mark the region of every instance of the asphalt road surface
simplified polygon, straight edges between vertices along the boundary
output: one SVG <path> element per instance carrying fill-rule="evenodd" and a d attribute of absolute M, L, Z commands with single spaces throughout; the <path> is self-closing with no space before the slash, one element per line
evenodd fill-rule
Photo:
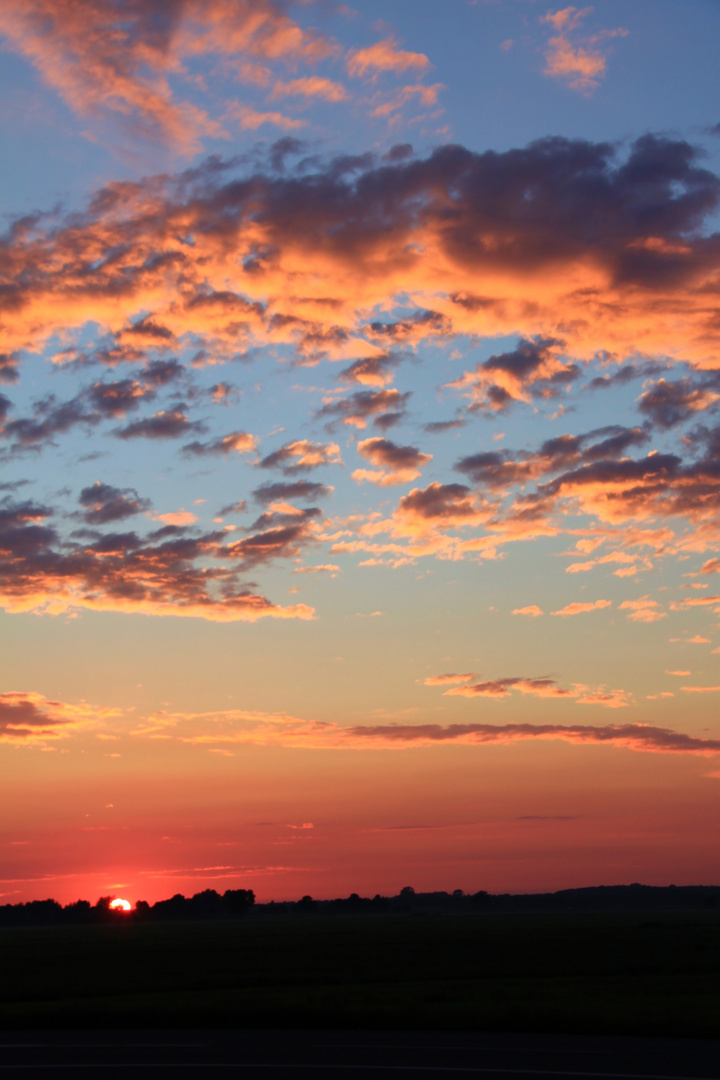
<path fill-rule="evenodd" d="M 176 1077 L 184 1079 L 234 1077 L 244 1080 L 392 1080 L 477 1077 L 486 1080 L 527 1080 L 534 1077 L 563 1080 L 621 1080 L 720 1080 L 720 1041 L 581 1036 L 392 1032 L 255 1030 L 251 1031 L 103 1031 L 0 1032 L 0 1080 L 22 1077 L 29 1080 L 67 1077 L 140 1080 Z"/>

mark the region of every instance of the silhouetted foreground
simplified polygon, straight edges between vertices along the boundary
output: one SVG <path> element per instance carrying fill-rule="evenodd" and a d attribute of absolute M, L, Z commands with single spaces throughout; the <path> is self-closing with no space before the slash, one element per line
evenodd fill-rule
<path fill-rule="evenodd" d="M 231 1076 L 247 1080 L 367 1080 L 368 1073 L 378 1080 L 445 1080 L 449 1077 L 479 1077 L 483 1080 L 530 1080 L 541 1076 L 545 1080 L 688 1080 L 720 1077 L 720 1041 L 553 1035 L 405 1031 L 271 1030 L 188 1029 L 180 1031 L 143 1029 L 40 1031 L 0 1035 L 0 1060 L 5 1075 L 38 1078 L 77 1076 L 115 1080 L 155 1080 L 169 1075 L 194 1080 Z"/>
<path fill-rule="evenodd" d="M 551 907 L 546 910 L 491 910 L 498 897 L 474 909 L 474 898 L 455 897 L 456 911 L 442 909 L 449 895 L 433 900 L 408 892 L 387 901 L 386 909 L 363 913 L 361 900 L 247 906 L 244 918 L 164 919 L 169 909 L 156 904 L 142 917 L 105 915 L 89 925 L 20 926 L 0 928 L 0 1027 L 6 1028 L 281 1028 L 487 1031 L 720 1037 L 720 908 L 701 905 L 716 898 L 717 890 L 676 891 L 683 903 L 662 909 L 668 890 L 635 893 L 653 903 L 625 902 L 629 894 L 620 890 L 606 910 Z M 207 912 L 223 898 L 186 901 Z M 608 902 L 612 891 L 595 894 Z"/>
<path fill-rule="evenodd" d="M 111 897 L 101 897 L 94 906 L 82 899 L 63 907 L 53 899 L 16 904 L 0 905 L 0 926 L 69 925 L 115 922 L 202 921 L 243 917 L 252 911 L 254 917 L 297 913 L 320 915 L 412 913 L 420 914 L 506 912 L 648 910 L 671 911 L 720 909 L 720 886 L 657 887 L 633 884 L 628 886 L 605 886 L 566 890 L 544 894 L 489 894 L 484 891 L 466 895 L 462 890 L 418 893 L 411 887 L 404 888 L 397 896 L 365 898 L 354 893 L 345 899 L 318 900 L 306 895 L 296 902 L 275 902 L 256 904 L 253 891 L 248 889 L 228 890 L 222 895 L 211 889 L 200 892 L 189 898 L 179 894 L 151 905 L 141 899 L 130 913 L 110 909 Z"/>

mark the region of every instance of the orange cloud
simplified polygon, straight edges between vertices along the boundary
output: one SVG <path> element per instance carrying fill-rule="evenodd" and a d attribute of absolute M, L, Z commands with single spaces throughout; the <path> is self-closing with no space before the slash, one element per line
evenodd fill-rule
<path fill-rule="evenodd" d="M 228 117 L 239 121 L 241 128 L 254 131 L 267 123 L 285 130 L 296 130 L 307 126 L 307 121 L 301 119 L 288 117 L 278 111 L 268 111 L 262 112 L 250 107 L 234 103 L 227 110 Z"/>
<path fill-rule="evenodd" d="M 465 372 L 461 377 L 447 384 L 449 388 L 460 390 L 471 402 L 472 407 L 489 413 L 505 411 L 511 401 L 530 402 L 532 387 L 537 383 L 546 384 L 566 371 L 570 381 L 575 375 L 568 367 L 567 361 L 562 358 L 562 347 L 560 341 L 522 341 L 514 351 L 496 356 L 478 364 L 474 370 Z"/>
<path fill-rule="evenodd" d="M 589 7 L 581 10 L 571 6 L 543 16 L 539 21 L 549 24 L 557 33 L 549 39 L 545 56 L 546 64 L 544 74 L 566 81 L 570 88 L 588 94 L 599 86 L 599 80 L 606 74 L 606 57 L 599 47 L 600 43 L 612 38 L 627 36 L 627 29 L 601 30 L 597 35 L 576 41 L 570 40 L 583 20 L 593 9 Z"/>
<path fill-rule="evenodd" d="M 536 605 L 532 605 L 521 608 L 513 609 L 512 614 L 515 615 L 523 615 L 533 617 L 538 617 L 543 615 L 542 609 Z"/>
<path fill-rule="evenodd" d="M 271 468 L 279 465 L 287 472 L 294 472 L 299 470 L 310 469 L 323 465 L 334 464 L 343 465 L 339 446 L 334 443 L 321 444 L 304 439 L 298 439 L 286 444 L 277 450 L 266 456 L 259 463 L 260 468 Z"/>
<path fill-rule="evenodd" d="M 122 336 L 144 311 L 177 340 L 190 332 L 205 339 L 204 353 L 218 362 L 254 345 L 289 341 L 305 356 L 345 346 L 367 322 L 368 309 L 391 309 L 401 293 L 430 319 L 404 320 L 414 333 L 525 334 L 540 391 L 552 388 L 554 378 L 576 378 L 578 359 L 594 357 L 599 339 L 618 358 L 638 350 L 679 357 L 710 367 L 720 360 L 718 332 L 704 300 L 720 274 L 716 242 L 700 236 L 688 241 L 686 255 L 636 245 L 646 216 L 629 211 L 637 195 L 624 178 L 658 159 L 664 162 L 651 202 L 664 207 L 668 234 L 694 232 L 718 201 L 718 180 L 698 165 L 688 144 L 645 137 L 632 147 L 627 170 L 620 168 L 610 147 L 562 140 L 489 157 L 455 147 L 442 147 L 427 159 L 363 169 L 356 185 L 328 170 L 281 180 L 255 175 L 250 186 L 201 168 L 191 186 L 168 177 L 111 184 L 71 221 L 43 219 L 15 231 L 2 250 L 11 294 L 0 333 L 0 349 L 11 360 L 23 347 L 39 348 L 52 334 L 96 322 L 104 331 Z M 495 395 L 524 400 L 530 385 L 503 359 L 490 370 L 486 364 L 456 382 L 456 387 L 494 408 Z M 585 178 L 589 168 L 608 187 L 607 215 L 589 203 Z M 558 169 L 568 198 L 558 197 Z M 445 208 L 450 197 L 455 209 L 450 223 Z M 493 201 L 498 190 L 505 192 L 501 206 Z M 575 356 L 575 369 L 560 353 Z"/>
<path fill-rule="evenodd" d="M 720 605 L 720 596 L 716 595 L 704 595 L 696 597 L 688 597 L 679 601 L 671 601 L 670 606 L 671 610 L 676 611 L 686 610 L 691 608 L 718 605 Z"/>
<path fill-rule="evenodd" d="M 141 5 L 120 5 L 113 0 L 88 0 L 79 6 L 70 0 L 5 0 L 0 9 L 0 30 L 11 46 L 31 61 L 47 84 L 57 90 L 67 104 L 81 116 L 97 120 L 114 118 L 130 126 L 131 135 L 149 140 L 160 139 L 185 154 L 198 151 L 203 136 L 221 137 L 226 134 L 220 124 L 199 107 L 177 98 L 169 77 L 186 74 L 185 61 L 197 56 L 256 57 L 275 60 L 315 62 L 336 52 L 338 47 L 314 31 L 304 31 L 270 0 L 199 0 L 191 4 L 168 5 L 159 0 L 145 0 Z M 253 66 L 242 60 L 239 67 Z M 254 126 L 250 116 L 246 126 Z"/>
<path fill-rule="evenodd" d="M 571 689 L 562 688 L 554 679 L 546 677 L 536 678 L 507 677 L 457 686 L 445 692 L 445 696 L 504 698 L 510 696 L 511 691 L 543 698 L 563 698 L 574 701 L 578 704 L 596 704 L 611 708 L 620 708 L 633 704 L 632 696 L 623 690 L 608 690 L 604 687 L 591 688 L 582 684 L 573 684 Z M 438 685 L 427 680 L 425 685 Z"/>
<path fill-rule="evenodd" d="M 78 706 L 49 699 L 38 693 L 9 691 L 0 694 L 0 740 L 21 743 L 36 740 L 42 741 L 65 738 L 97 722 L 118 717 L 122 714 L 119 709 L 91 707 L 82 701 Z"/>
<path fill-rule="evenodd" d="M 411 446 L 400 446 L 384 438 L 375 437 L 360 441 L 357 445 L 357 452 L 378 467 L 373 470 L 358 469 L 351 474 L 357 482 L 368 481 L 380 486 L 396 485 L 412 481 L 419 476 L 422 468 L 432 460 L 432 455 L 423 453 Z"/>
<path fill-rule="evenodd" d="M 161 521 L 165 524 L 169 525 L 180 526 L 190 525 L 196 522 L 198 519 L 196 515 L 183 509 L 179 511 L 171 512 L 164 514 L 153 514 L 152 517 L 156 520 Z"/>
<path fill-rule="evenodd" d="M 346 61 L 348 71 L 351 76 L 362 77 L 370 73 L 386 72 L 403 73 L 411 69 L 424 70 L 431 66 L 427 55 L 399 50 L 391 37 L 364 49 L 356 50 L 351 50 L 348 54 Z"/>
<path fill-rule="evenodd" d="M 306 97 L 317 98 L 330 102 L 337 102 L 346 100 L 348 95 L 344 86 L 327 78 L 316 76 L 310 76 L 291 80 L 287 82 L 277 81 L 274 85 L 271 97 Z"/>
<path fill-rule="evenodd" d="M 411 100 L 417 99 L 419 104 L 430 107 L 437 104 L 438 94 L 445 86 L 441 82 L 428 86 L 421 84 L 404 86 L 395 94 L 375 107 L 372 111 L 372 115 L 382 117 L 387 116 L 401 108 Z"/>
<path fill-rule="evenodd" d="M 657 610 L 659 606 L 658 602 L 651 599 L 646 595 L 636 600 L 628 600 L 624 601 L 618 606 L 618 610 L 625 610 L 629 612 L 628 617 L 631 621 L 650 623 L 661 619 L 668 616 L 666 612 L 662 612 Z"/>
<path fill-rule="evenodd" d="M 471 672 L 469 673 L 450 673 L 427 677 L 424 681 L 424 685 L 428 686 L 451 685 L 469 682 L 475 678 L 475 674 Z"/>
<path fill-rule="evenodd" d="M 594 602 L 574 602 L 557 611 L 551 612 L 552 615 L 566 617 L 606 608 L 611 606 L 611 602 L 607 600 L 598 600 Z"/>
<path fill-rule="evenodd" d="M 254 621 L 263 617 L 312 619 L 313 609 L 303 604 L 280 608 L 242 583 L 240 575 L 247 569 L 279 558 L 295 556 L 314 538 L 312 517 L 299 512 L 297 520 L 256 532 L 239 541 L 225 544 L 223 532 L 185 536 L 186 527 L 171 523 L 144 539 L 134 532 L 97 534 L 73 540 L 62 537 L 50 521 L 53 511 L 38 504 L 5 502 L 0 511 L 0 607 L 12 612 L 33 611 L 56 614 L 79 608 L 153 615 L 171 615 L 202 618 L 213 621 Z M 107 496 L 100 510 L 107 509 L 109 522 L 139 512 L 135 502 L 106 485 L 100 485 Z M 87 514 L 97 514 L 98 487 L 86 489 Z"/>
<path fill-rule="evenodd" d="M 307 749 L 403 749 L 452 743 L 472 745 L 508 744 L 528 740 L 559 740 L 578 745 L 610 745 L 641 752 L 680 753 L 710 755 L 720 753 L 720 740 L 698 738 L 667 729 L 638 724 L 597 726 L 546 724 L 454 724 L 446 726 L 435 724 L 401 724 L 341 726 L 337 724 L 303 719 L 286 714 L 273 714 L 240 710 L 229 710 L 211 713 L 183 713 L 161 712 L 152 715 L 134 731 L 136 737 L 170 736 L 188 743 L 204 746 L 225 746 L 245 743 Z"/>

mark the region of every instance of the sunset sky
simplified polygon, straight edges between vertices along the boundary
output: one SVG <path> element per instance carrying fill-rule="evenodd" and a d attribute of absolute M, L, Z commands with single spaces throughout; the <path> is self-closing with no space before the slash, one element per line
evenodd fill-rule
<path fill-rule="evenodd" d="M 720 65 L 720 7 L 715 0 L 614 0 L 557 9 L 538 0 L 365 0 L 357 5 L 301 0 L 4 0 L 0 6 L 0 380 L 0 778 L 0 903 L 113 895 L 149 901 L 204 889 L 253 888 L 259 900 L 436 890 L 540 891 L 603 884 L 717 884 L 720 879 Z"/>

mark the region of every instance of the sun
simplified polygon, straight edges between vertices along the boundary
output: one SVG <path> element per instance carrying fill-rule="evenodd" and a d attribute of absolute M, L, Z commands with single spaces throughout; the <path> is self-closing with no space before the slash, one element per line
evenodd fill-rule
<path fill-rule="evenodd" d="M 121 898 L 115 898 L 110 904 L 110 909 L 115 911 L 128 912 L 131 910 L 132 906 L 129 901 Z"/>

